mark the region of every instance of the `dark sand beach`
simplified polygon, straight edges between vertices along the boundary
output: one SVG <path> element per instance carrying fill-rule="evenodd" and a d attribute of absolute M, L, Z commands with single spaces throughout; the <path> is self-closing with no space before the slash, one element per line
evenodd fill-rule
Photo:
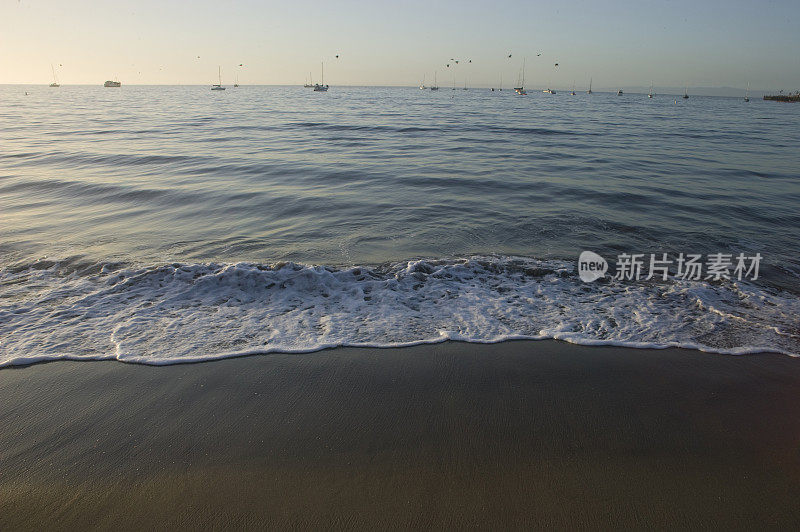
<path fill-rule="evenodd" d="M 800 360 L 781 355 L 723 356 L 676 349 L 652 350 L 577 346 L 551 341 L 482 345 L 450 343 L 399 349 L 335 349 L 310 354 L 254 356 L 199 364 L 152 367 L 111 362 L 56 362 L 0 371 L 0 529 L 94 528 L 283 527 L 564 527 L 797 528 L 800 514 Z"/>

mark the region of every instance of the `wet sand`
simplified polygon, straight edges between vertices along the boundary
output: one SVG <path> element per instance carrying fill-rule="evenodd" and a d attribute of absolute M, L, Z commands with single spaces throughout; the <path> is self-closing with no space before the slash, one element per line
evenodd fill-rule
<path fill-rule="evenodd" d="M 398 349 L 334 349 L 311 354 L 256 356 L 190 365 L 151 367 L 109 362 L 56 362 L 0 371 L 0 529 L 81 528 L 300 527 L 631 527 L 798 528 L 800 519 L 800 360 L 780 355 L 722 356 L 677 349 L 651 350 L 577 346 L 545 340 L 484 345 L 453 343 Z"/>

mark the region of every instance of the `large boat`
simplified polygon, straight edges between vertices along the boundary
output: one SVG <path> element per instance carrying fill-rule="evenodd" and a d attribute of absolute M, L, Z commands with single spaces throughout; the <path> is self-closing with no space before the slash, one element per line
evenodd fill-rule
<path fill-rule="evenodd" d="M 117 81 L 114 81 L 108 80 L 104 82 L 104 87 L 121 87 L 121 82 Z"/>
<path fill-rule="evenodd" d="M 519 95 L 528 95 L 524 88 L 525 70 L 525 59 L 523 59 L 523 63 L 522 67 L 518 81 L 519 87 L 514 87 L 515 93 Z"/>
<path fill-rule="evenodd" d="M 53 80 L 55 81 L 48 86 L 52 87 L 57 88 L 55 87 L 60 87 L 55 73 L 53 64 L 51 64 L 51 68 L 53 76 Z"/>
<path fill-rule="evenodd" d="M 318 92 L 327 92 L 329 86 L 324 84 L 324 61 L 321 66 L 321 84 L 315 84 L 313 88 L 313 91 Z"/>
<path fill-rule="evenodd" d="M 218 90 L 216 91 L 222 90 L 226 90 L 226 88 L 221 85 L 221 66 L 218 66 L 218 79 L 219 83 L 211 86 L 211 90 Z"/>

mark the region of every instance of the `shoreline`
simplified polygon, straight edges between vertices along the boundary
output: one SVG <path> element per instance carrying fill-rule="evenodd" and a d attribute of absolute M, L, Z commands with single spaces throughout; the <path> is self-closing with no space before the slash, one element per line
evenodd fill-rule
<path fill-rule="evenodd" d="M 674 348 L 658 350 L 576 345 L 552 340 L 521 340 L 490 344 L 441 343 L 399 348 L 336 348 L 304 354 L 265 354 L 159 367 L 110 361 L 58 361 L 0 369 L 0 425 L 11 428 L 0 432 L 0 528 L 161 528 L 199 526 L 380 526 L 627 527 L 638 526 L 789 527 L 800 523 L 800 405 L 800 366 L 794 358 L 780 354 L 719 355 Z"/>

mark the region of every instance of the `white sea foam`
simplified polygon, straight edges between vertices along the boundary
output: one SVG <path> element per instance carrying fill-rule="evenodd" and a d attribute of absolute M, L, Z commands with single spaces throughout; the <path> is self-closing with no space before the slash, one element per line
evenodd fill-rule
<path fill-rule="evenodd" d="M 109 359 L 157 365 L 200 361 L 250 353 L 307 352 L 335 346 L 403 346 L 451 339 L 472 342 L 553 338 L 580 344 L 662 348 L 676 346 L 729 354 L 771 351 L 800 356 L 800 297 L 734 281 L 718 284 L 672 280 L 664 283 L 626 282 L 580 283 L 572 263 L 512 257 L 473 257 L 460 260 L 419 260 L 373 267 L 336 268 L 285 263 L 270 266 L 250 263 L 189 265 L 177 264 L 138 268 L 98 265 L 80 270 L 60 264 L 0 271 L 0 367 L 59 359 Z"/>

